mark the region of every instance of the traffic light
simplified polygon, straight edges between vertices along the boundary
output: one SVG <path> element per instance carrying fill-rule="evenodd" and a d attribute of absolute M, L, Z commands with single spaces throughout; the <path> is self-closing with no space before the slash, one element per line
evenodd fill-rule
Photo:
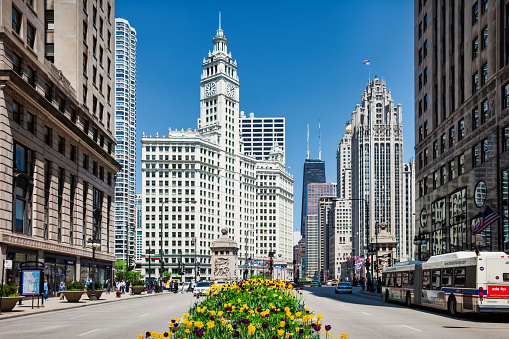
<path fill-rule="evenodd" d="M 272 271 L 273 265 L 273 261 L 272 256 L 269 261 L 269 266 Z"/>
<path fill-rule="evenodd" d="M 365 266 L 368 267 L 369 267 L 370 262 L 369 258 L 366 258 L 365 262 Z"/>
<path fill-rule="evenodd" d="M 248 270 L 246 267 L 244 270 L 244 280 L 246 280 L 248 275 Z"/>

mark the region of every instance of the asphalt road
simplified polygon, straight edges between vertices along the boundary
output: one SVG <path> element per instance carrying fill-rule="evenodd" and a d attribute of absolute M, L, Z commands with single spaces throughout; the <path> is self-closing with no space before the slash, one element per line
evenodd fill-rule
<path fill-rule="evenodd" d="M 460 339 L 473 338 L 477 339 L 486 338 L 509 338 L 509 314 L 500 316 L 486 315 L 474 315 L 455 318 L 448 316 L 446 312 L 438 311 L 427 308 L 409 308 L 401 304 L 386 303 L 380 298 L 359 293 L 360 288 L 354 288 L 353 294 L 343 294 L 335 295 L 333 287 L 314 287 L 304 289 L 303 296 L 306 306 L 316 313 L 320 312 L 325 316 L 322 320 L 323 325 L 330 324 L 332 328 L 331 333 L 338 338 L 343 333 L 348 334 L 348 338 L 368 338 L 372 339 L 391 338 L 451 338 Z"/>
<path fill-rule="evenodd" d="M 356 287 L 352 295 L 335 295 L 333 287 L 315 287 L 302 290 L 302 298 L 309 309 L 323 314 L 322 325 L 332 325 L 331 334 L 337 338 L 343 333 L 348 334 L 348 338 L 367 338 L 372 339 L 395 338 L 452 338 L 456 339 L 505 338 L 509 338 L 509 315 L 495 316 L 488 315 L 451 318 L 444 312 L 421 308 L 410 308 L 397 304 L 387 304 L 377 297 L 361 294 Z M 125 339 L 136 338 L 138 334 L 148 331 L 165 332 L 168 328 L 168 322 L 174 317 L 183 315 L 196 300 L 190 293 L 178 294 L 167 293 L 152 297 L 132 299 L 73 309 L 31 315 L 0 321 L 0 338 L 100 338 L 120 338 Z"/>

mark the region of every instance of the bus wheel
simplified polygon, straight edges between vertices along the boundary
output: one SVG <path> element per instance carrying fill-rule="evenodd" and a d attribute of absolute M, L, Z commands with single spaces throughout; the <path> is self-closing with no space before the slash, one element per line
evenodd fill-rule
<path fill-rule="evenodd" d="M 457 305 L 456 301 L 454 297 L 450 297 L 448 303 L 448 307 L 449 315 L 453 317 L 456 317 L 457 315 L 457 311 L 456 309 Z"/>
<path fill-rule="evenodd" d="M 406 297 L 406 305 L 407 307 L 411 307 L 411 297 L 410 292 L 407 292 Z"/>
<path fill-rule="evenodd" d="M 386 291 L 385 295 L 385 299 L 384 299 L 386 303 L 389 303 L 390 300 L 389 295 L 389 291 Z"/>

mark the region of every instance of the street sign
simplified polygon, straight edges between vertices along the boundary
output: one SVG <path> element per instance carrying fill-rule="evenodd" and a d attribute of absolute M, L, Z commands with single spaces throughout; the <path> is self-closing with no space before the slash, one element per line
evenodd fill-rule
<path fill-rule="evenodd" d="M 12 269 L 12 260 L 5 260 L 4 263 L 4 269 Z"/>
<path fill-rule="evenodd" d="M 250 266 L 248 264 L 244 264 L 244 265 L 242 266 L 246 268 Z"/>

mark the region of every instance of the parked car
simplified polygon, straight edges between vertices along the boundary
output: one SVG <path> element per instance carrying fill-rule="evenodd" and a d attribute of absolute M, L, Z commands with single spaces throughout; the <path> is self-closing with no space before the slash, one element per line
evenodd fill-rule
<path fill-rule="evenodd" d="M 229 283 L 226 281 L 216 281 L 215 280 L 214 285 L 225 285 Z"/>
<path fill-rule="evenodd" d="M 211 282 L 198 282 L 193 290 L 193 294 L 196 296 L 203 295 L 205 295 L 211 286 Z"/>
<path fill-rule="evenodd" d="M 335 293 L 337 294 L 342 293 L 347 293 L 352 294 L 352 287 L 350 283 L 348 282 L 340 282 L 336 285 L 335 289 Z"/>
<path fill-rule="evenodd" d="M 319 280 L 312 280 L 310 286 L 311 287 L 321 287 L 321 284 Z"/>

